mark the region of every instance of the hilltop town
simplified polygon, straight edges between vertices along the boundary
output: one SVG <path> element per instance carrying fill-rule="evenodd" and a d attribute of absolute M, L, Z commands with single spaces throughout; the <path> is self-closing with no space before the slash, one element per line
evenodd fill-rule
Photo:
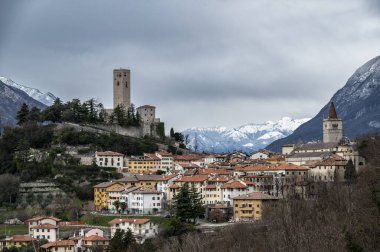
<path fill-rule="evenodd" d="M 186 231 L 191 224 L 203 232 L 214 232 L 225 225 L 232 226 L 242 223 L 259 223 L 280 202 L 292 199 L 311 201 L 319 199 L 326 189 L 337 183 L 351 183 L 366 164 L 366 159 L 359 153 L 358 144 L 344 137 L 344 126 L 331 100 L 328 114 L 320 124 L 323 129 L 323 142 L 298 143 L 283 145 L 281 154 L 263 149 L 249 154 L 241 152 L 214 154 L 188 152 L 179 154 L 164 144 L 157 146 L 150 151 L 132 155 L 105 148 L 91 152 L 78 146 L 67 146 L 65 152 L 55 156 L 54 163 L 68 172 L 57 172 L 54 178 L 23 182 L 19 184 L 19 193 L 10 193 L 10 203 L 14 202 L 14 206 L 32 207 L 38 205 L 42 215 L 33 215 L 24 220 L 12 218 L 5 219 L 4 228 L 11 228 L 25 222 L 28 228 L 21 232 L 5 233 L 0 243 L 1 251 L 37 247 L 42 251 L 112 251 L 129 237 L 124 246 L 143 246 L 164 233 L 168 236 L 168 226 L 173 234 L 178 235 L 178 225 Z M 160 138 L 156 129 L 161 122 L 155 115 L 155 106 L 145 105 L 137 108 L 138 130 L 120 126 L 117 131 L 113 131 L 112 125 L 106 127 L 61 123 L 57 125 L 65 130 L 69 127 L 81 127 L 79 132 L 90 132 L 93 137 L 100 134 L 114 134 L 114 139 L 125 137 L 150 137 L 154 139 Z M 106 118 L 113 118 L 119 109 L 128 111 L 131 107 L 130 84 L 130 70 L 118 69 L 114 71 L 114 109 L 104 109 Z M 15 158 L 24 166 L 31 162 L 40 163 L 44 161 L 44 152 L 19 147 Z M 74 206 L 70 197 L 85 194 L 81 199 L 88 199 L 75 208 L 74 218 L 64 214 L 67 210 L 63 205 Z M 72 168 L 70 159 L 75 158 L 83 170 L 70 175 Z M 63 217 L 51 216 L 46 213 L 55 214 L 49 208 L 57 208 L 62 206 L 62 211 L 58 213 Z M 92 183 L 73 184 L 76 179 Z M 17 202 L 12 199 L 13 195 L 19 195 Z M 66 187 L 75 187 L 73 195 L 71 190 Z M 92 180 L 86 169 L 93 175 Z M 172 224 L 176 221 L 183 224 Z M 224 223 L 221 227 L 216 223 Z"/>

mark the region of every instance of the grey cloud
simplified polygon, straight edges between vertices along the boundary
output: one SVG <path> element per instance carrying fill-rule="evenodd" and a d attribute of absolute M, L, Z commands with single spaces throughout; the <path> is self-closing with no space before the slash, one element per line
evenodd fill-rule
<path fill-rule="evenodd" d="M 283 116 L 301 117 L 313 116 L 335 91 L 341 87 L 356 68 L 380 52 L 380 18 L 375 10 L 379 6 L 376 1 L 349 0 L 345 1 L 316 0 L 310 1 L 299 0 L 281 1 L 274 0 L 204 1 L 147 1 L 96 0 L 90 1 L 59 1 L 38 0 L 34 1 L 19 1 L 8 7 L 10 11 L 0 17 L 1 40 L 0 49 L 0 73 L 22 83 L 52 92 L 65 99 L 77 97 L 82 99 L 99 98 L 107 107 L 112 105 L 112 68 L 129 67 L 132 71 L 132 98 L 135 105 L 152 104 L 157 106 L 159 113 L 169 124 L 179 128 L 196 126 L 224 124 L 230 126 L 279 118 Z M 191 113 L 181 117 L 183 111 Z M 225 116 L 226 111 L 234 116 Z"/>

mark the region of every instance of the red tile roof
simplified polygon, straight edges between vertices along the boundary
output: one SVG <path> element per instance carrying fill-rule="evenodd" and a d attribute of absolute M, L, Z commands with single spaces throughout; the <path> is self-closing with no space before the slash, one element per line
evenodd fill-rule
<path fill-rule="evenodd" d="M 94 235 L 87 237 L 83 238 L 83 241 L 107 241 L 111 239 L 95 235 Z"/>
<path fill-rule="evenodd" d="M 230 172 L 224 169 L 209 168 L 207 169 L 202 169 L 200 172 L 200 174 L 212 174 L 225 175 L 229 175 L 230 173 Z"/>
<path fill-rule="evenodd" d="M 251 193 L 250 193 L 233 198 L 233 200 L 246 200 L 244 199 L 253 200 L 277 200 L 280 198 L 259 192 L 253 192 Z"/>
<path fill-rule="evenodd" d="M 14 235 L 9 239 L 4 239 L 0 241 L 19 242 L 26 242 L 37 241 L 37 239 L 35 238 L 33 238 L 28 235 Z"/>
<path fill-rule="evenodd" d="M 101 183 L 97 185 L 94 186 L 94 188 L 106 188 L 114 184 L 120 184 L 118 185 L 122 186 L 122 184 L 118 182 L 105 182 Z"/>
<path fill-rule="evenodd" d="M 232 189 L 243 188 L 247 188 L 247 185 L 244 184 L 238 181 L 234 181 L 234 182 L 224 184 L 222 187 L 224 189 Z"/>
<path fill-rule="evenodd" d="M 37 221 L 45 219 L 49 219 L 53 220 L 57 222 L 61 221 L 61 219 L 51 216 L 36 216 L 28 220 L 29 222 L 32 221 Z"/>
<path fill-rule="evenodd" d="M 231 180 L 231 178 L 229 177 L 216 177 L 208 180 L 211 182 L 227 182 Z"/>
<path fill-rule="evenodd" d="M 138 219 L 126 218 L 120 219 L 122 218 L 116 218 L 112 220 L 108 223 L 112 225 L 113 224 L 127 223 L 144 224 L 150 221 L 150 219 Z"/>
<path fill-rule="evenodd" d="M 36 225 L 38 226 L 33 226 L 32 229 L 57 229 L 58 227 L 58 226 L 47 223 L 48 224 Z"/>
<path fill-rule="evenodd" d="M 208 176 L 206 175 L 196 175 L 192 176 L 185 176 L 180 178 L 175 181 L 176 182 L 202 182 L 207 180 L 208 178 Z"/>
<path fill-rule="evenodd" d="M 95 155 L 98 156 L 123 156 L 125 155 L 120 153 L 109 151 L 105 151 L 107 152 L 96 152 Z"/>
<path fill-rule="evenodd" d="M 75 245 L 74 241 L 70 240 L 64 240 L 60 241 L 52 242 L 42 245 L 41 248 L 47 249 L 53 247 L 60 247 L 75 246 Z"/>

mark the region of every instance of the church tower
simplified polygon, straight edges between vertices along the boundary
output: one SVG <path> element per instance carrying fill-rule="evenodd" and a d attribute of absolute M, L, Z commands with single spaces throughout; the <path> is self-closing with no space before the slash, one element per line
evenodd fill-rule
<path fill-rule="evenodd" d="M 113 71 L 113 75 L 114 105 L 114 109 L 119 105 L 123 105 L 125 109 L 129 108 L 131 103 L 130 88 L 131 88 L 130 81 L 130 70 L 128 69 L 123 69 L 119 68 L 121 69 L 114 69 Z"/>
<path fill-rule="evenodd" d="M 342 120 L 338 118 L 333 101 L 330 102 L 328 118 L 324 119 L 323 122 L 323 141 L 324 143 L 335 142 L 339 142 L 343 137 L 343 124 Z"/>

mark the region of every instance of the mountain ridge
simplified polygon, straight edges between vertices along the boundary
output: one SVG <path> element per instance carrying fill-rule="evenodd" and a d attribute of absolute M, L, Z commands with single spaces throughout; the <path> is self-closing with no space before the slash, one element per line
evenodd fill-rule
<path fill-rule="evenodd" d="M 47 106 L 51 106 L 57 98 L 56 96 L 49 92 L 44 93 L 42 92 L 38 89 L 29 87 L 15 82 L 11 79 L 6 77 L 0 76 L 0 81 L 7 85 L 18 89 L 24 92 L 34 99 Z"/>
<path fill-rule="evenodd" d="M 250 123 L 238 127 L 230 128 L 224 126 L 210 127 L 193 127 L 181 132 L 185 135 L 189 135 L 189 140 L 187 147 L 193 150 L 197 144 L 197 151 L 214 152 L 216 153 L 229 152 L 237 150 L 247 152 L 249 153 L 264 147 L 269 143 L 275 140 L 291 134 L 299 125 L 309 120 L 309 118 L 299 119 L 293 119 L 288 117 L 284 117 L 277 122 L 269 121 L 262 123 Z"/>
<path fill-rule="evenodd" d="M 30 107 L 28 108 L 34 107 L 38 107 L 36 108 L 42 109 L 46 107 L 46 105 L 34 99 L 27 94 L 23 91 L 11 86 L 7 85 L 0 80 L 0 127 L 7 126 L 13 126 L 17 123 L 16 119 L 16 115 L 20 108 L 23 103 L 25 103 Z"/>
<path fill-rule="evenodd" d="M 380 132 L 380 55 L 367 62 L 356 70 L 343 87 L 336 92 L 330 100 L 334 102 L 338 117 L 343 120 L 344 135 L 350 138 L 354 138 L 367 133 Z M 277 140 L 267 146 L 268 149 L 274 151 L 280 151 L 282 145 L 294 143 L 300 140 L 305 142 L 322 140 L 322 124 L 323 118 L 328 114 L 328 104 L 326 104 L 319 112 L 316 116 L 309 121 L 303 124 L 290 135 L 282 139 Z"/>

